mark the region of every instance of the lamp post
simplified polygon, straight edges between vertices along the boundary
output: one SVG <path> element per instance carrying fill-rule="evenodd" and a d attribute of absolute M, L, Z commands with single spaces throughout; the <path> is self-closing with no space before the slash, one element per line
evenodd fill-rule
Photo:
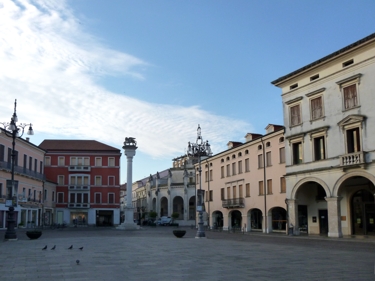
<path fill-rule="evenodd" d="M 0 122 L 5 130 L 0 130 L 2 132 L 7 136 L 12 138 L 11 166 L 11 181 L 7 181 L 7 190 L 6 207 L 10 207 L 9 208 L 7 219 L 7 229 L 5 235 L 5 240 L 17 240 L 17 236 L 15 230 L 14 209 L 17 205 L 17 197 L 18 181 L 14 181 L 14 171 L 16 158 L 15 147 L 15 139 L 22 137 L 25 127 L 29 126 L 27 133 L 29 136 L 34 134 L 31 123 L 29 124 L 21 123 L 17 126 L 18 118 L 16 112 L 17 100 L 15 100 L 14 105 L 14 112 L 11 118 L 11 122 Z"/>
<path fill-rule="evenodd" d="M 199 220 L 198 223 L 198 230 L 195 238 L 205 238 L 205 233 L 203 223 L 203 197 L 202 186 L 201 181 L 202 183 L 202 179 L 201 172 L 202 174 L 201 163 L 201 156 L 211 156 L 212 154 L 210 146 L 207 139 L 204 143 L 201 133 L 201 129 L 198 123 L 197 134 L 197 138 L 196 143 L 192 143 L 188 142 L 187 154 L 188 158 L 190 156 L 197 157 L 198 159 L 199 184 L 198 201 L 197 208 Z"/>

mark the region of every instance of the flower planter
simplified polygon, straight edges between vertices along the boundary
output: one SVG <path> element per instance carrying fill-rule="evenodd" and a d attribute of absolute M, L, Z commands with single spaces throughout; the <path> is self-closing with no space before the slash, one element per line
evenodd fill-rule
<path fill-rule="evenodd" d="M 27 231 L 26 234 L 28 237 L 28 238 L 32 240 L 37 239 L 42 235 L 42 232 L 40 231 Z"/>
<path fill-rule="evenodd" d="M 186 231 L 184 230 L 173 230 L 173 234 L 178 238 L 182 238 L 186 233 Z"/>

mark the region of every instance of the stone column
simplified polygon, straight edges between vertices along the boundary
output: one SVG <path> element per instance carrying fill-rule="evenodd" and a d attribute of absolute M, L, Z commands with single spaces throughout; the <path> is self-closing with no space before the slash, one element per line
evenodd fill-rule
<path fill-rule="evenodd" d="M 135 229 L 139 228 L 135 222 L 134 224 L 134 209 L 132 205 L 132 165 L 133 157 L 135 156 L 137 147 L 136 143 L 134 138 L 125 138 L 125 140 L 123 148 L 125 150 L 125 154 L 127 158 L 127 196 L 126 207 L 124 208 L 125 216 L 125 221 L 120 225 L 116 228 L 119 229 L 126 230 Z"/>
<path fill-rule="evenodd" d="M 291 228 L 293 228 L 293 234 L 298 235 L 299 235 L 298 215 L 298 209 L 297 200 L 292 199 L 288 199 L 287 201 L 288 205 L 288 224 L 290 224 L 286 227 Z M 292 234 L 290 233 L 289 233 L 290 235 Z"/>
<path fill-rule="evenodd" d="M 341 223 L 341 215 L 340 202 L 342 198 L 343 197 L 326 197 L 325 200 L 327 201 L 328 213 L 328 237 L 334 237 L 339 238 L 343 237 Z"/>

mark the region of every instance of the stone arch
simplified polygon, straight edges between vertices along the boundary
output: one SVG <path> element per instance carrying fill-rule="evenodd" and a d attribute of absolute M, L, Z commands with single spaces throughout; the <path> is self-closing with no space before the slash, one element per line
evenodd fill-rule
<path fill-rule="evenodd" d="M 327 184 L 322 180 L 316 177 L 306 177 L 297 182 L 293 188 L 291 194 L 291 198 L 289 199 L 297 199 L 296 196 L 296 194 L 299 188 L 304 184 L 308 182 L 315 182 L 321 185 L 324 189 L 326 193 L 327 197 L 331 197 L 331 192 Z"/>
<path fill-rule="evenodd" d="M 356 176 L 360 176 L 365 178 L 372 182 L 375 187 L 375 176 L 365 171 L 352 171 L 354 172 L 349 172 L 340 177 L 336 182 L 333 189 L 332 196 L 337 197 L 338 195 L 339 188 L 341 187 L 344 181 L 352 177 Z"/>

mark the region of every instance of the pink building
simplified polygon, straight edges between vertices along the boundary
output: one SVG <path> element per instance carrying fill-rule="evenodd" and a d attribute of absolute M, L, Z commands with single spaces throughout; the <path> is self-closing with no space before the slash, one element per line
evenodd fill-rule
<path fill-rule="evenodd" d="M 285 159 L 284 126 L 270 124 L 266 128 L 266 135 L 247 133 L 245 143 L 230 141 L 228 145 L 228 149 L 213 156 L 202 160 L 202 188 L 205 192 L 205 210 L 207 214 L 206 223 L 212 228 L 222 227 L 224 230 L 237 229 L 248 231 L 279 232 L 285 232 L 287 228 L 287 212 L 285 202 L 286 197 L 285 174 Z M 198 167 L 196 164 L 196 186 L 199 190 L 199 178 Z"/>

